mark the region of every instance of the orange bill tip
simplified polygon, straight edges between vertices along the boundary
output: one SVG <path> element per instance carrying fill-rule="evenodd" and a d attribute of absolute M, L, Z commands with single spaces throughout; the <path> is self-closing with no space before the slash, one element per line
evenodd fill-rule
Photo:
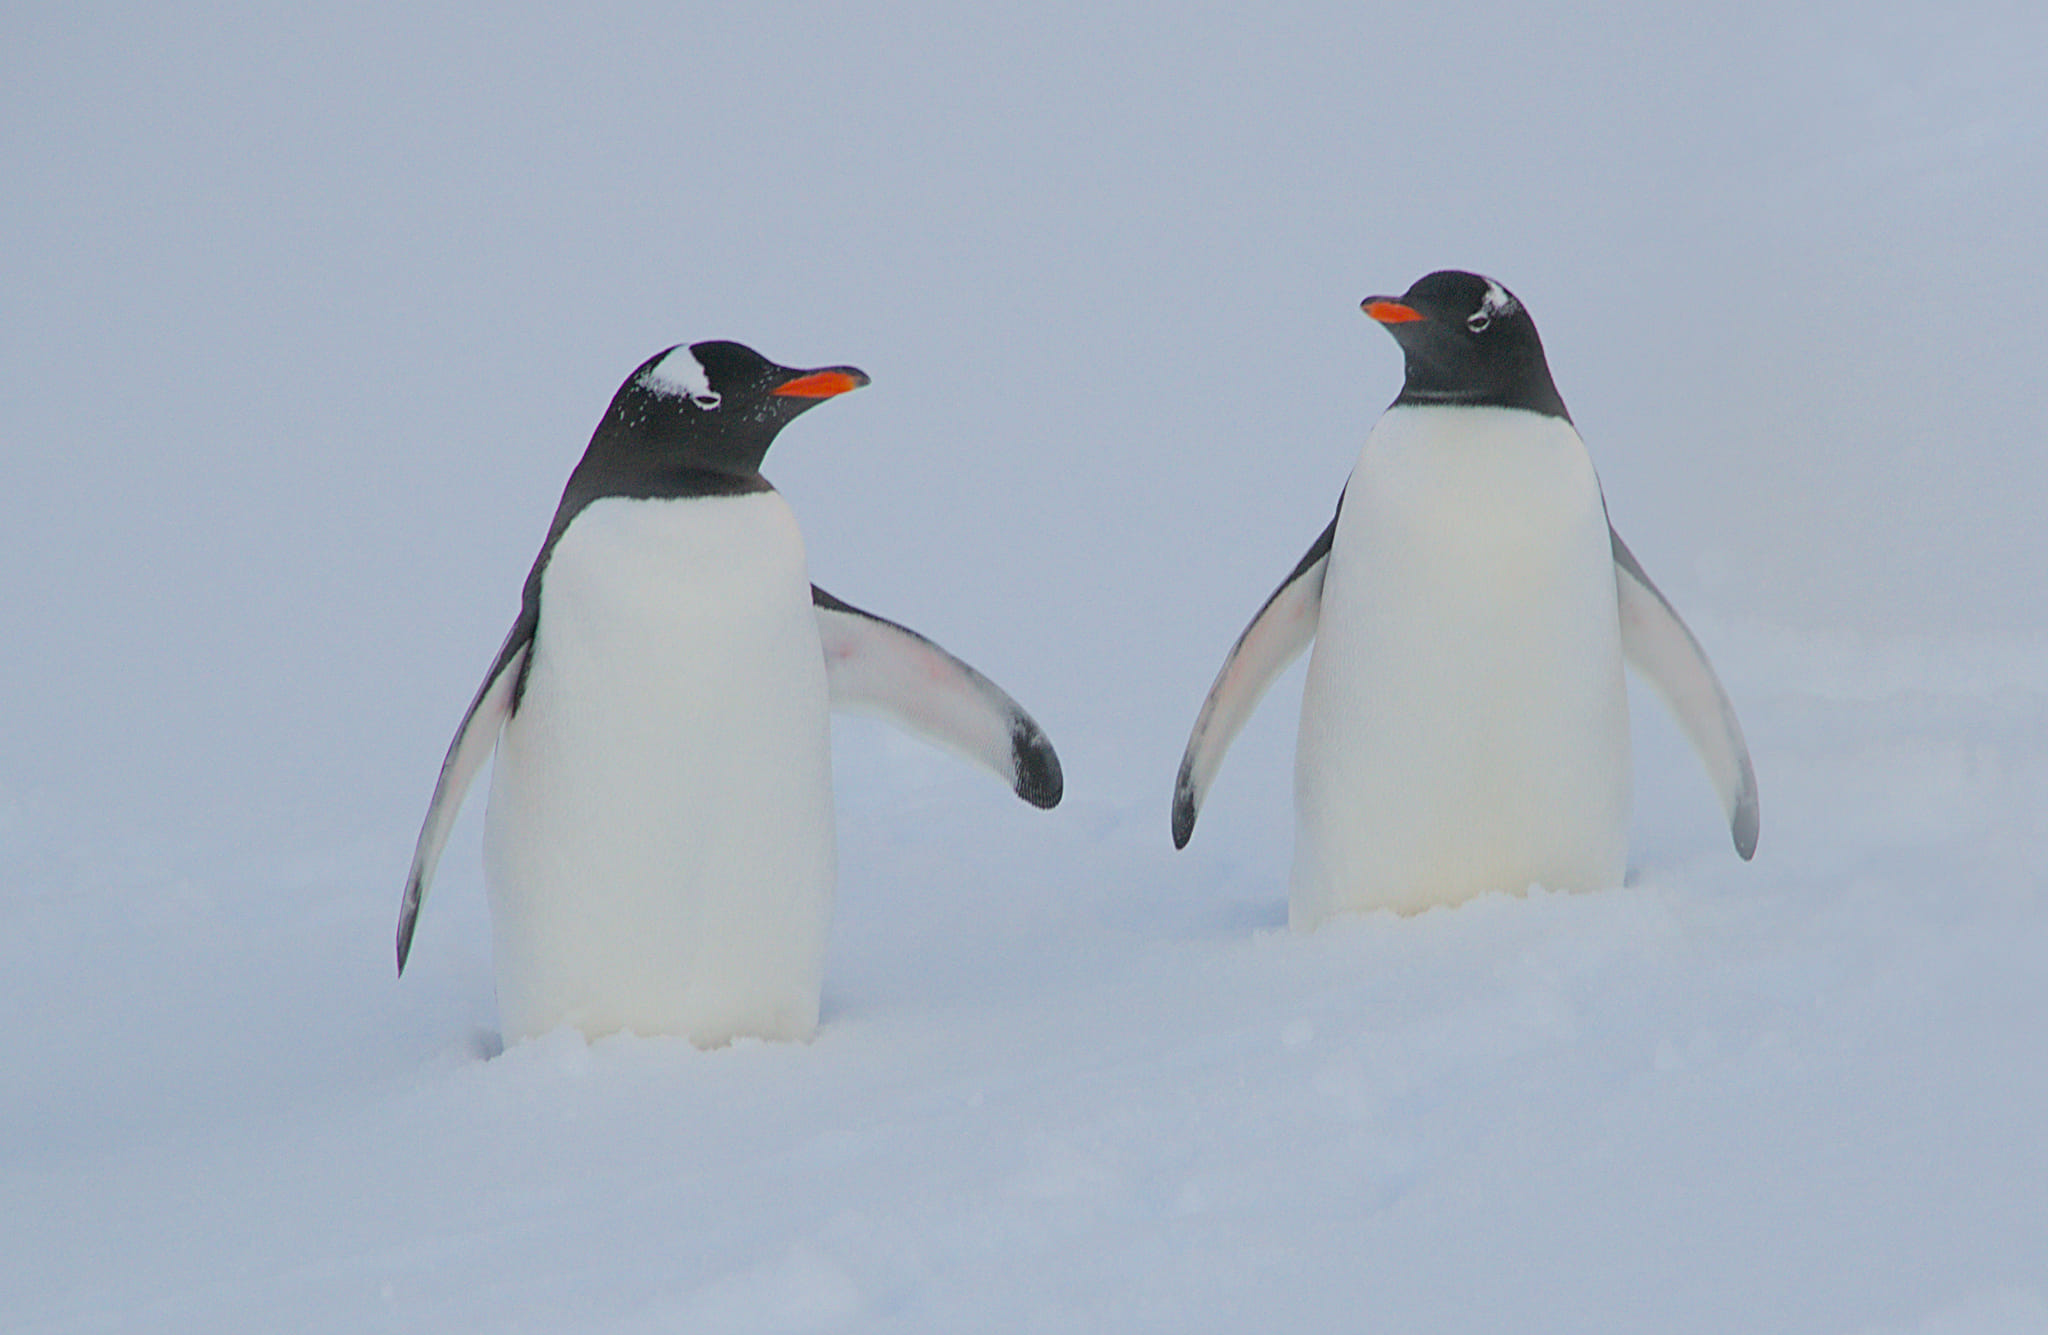
<path fill-rule="evenodd" d="M 858 388 L 867 383 L 865 376 L 841 370 L 827 370 L 801 376 L 772 390 L 773 395 L 823 399 L 845 393 Z"/>
<path fill-rule="evenodd" d="M 1394 324 L 1420 321 L 1425 318 L 1411 307 L 1396 301 L 1373 297 L 1362 304 L 1363 311 L 1381 324 Z"/>

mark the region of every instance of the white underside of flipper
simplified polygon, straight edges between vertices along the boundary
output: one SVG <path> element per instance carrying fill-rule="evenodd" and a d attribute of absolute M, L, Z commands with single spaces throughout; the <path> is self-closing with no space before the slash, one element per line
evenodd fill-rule
<path fill-rule="evenodd" d="M 799 530 L 785 502 L 774 493 L 671 500 L 602 499 L 586 506 L 557 541 L 543 576 L 540 619 L 522 698 L 500 738 L 484 839 L 497 983 L 505 1039 L 512 1041 L 568 1024 L 593 1036 L 621 1030 L 682 1035 L 706 1047 L 742 1036 L 806 1039 L 817 1023 L 834 867 L 827 680 Z"/>
<path fill-rule="evenodd" d="M 1323 580 L 1315 646 L 1307 675 L 1296 761 L 1297 840 L 1290 899 L 1290 923 L 1307 930 L 1337 912 L 1388 908 L 1406 912 L 1531 885 L 1576 890 L 1618 885 L 1625 871 L 1632 766 L 1613 561 L 1597 478 L 1577 432 L 1563 419 L 1510 409 L 1402 406 L 1389 410 L 1375 427 L 1349 483 Z"/>
<path fill-rule="evenodd" d="M 448 749 L 418 839 L 402 902 L 397 935 L 397 965 L 402 974 L 408 958 L 419 915 L 454 823 L 475 775 L 492 752 L 508 713 L 515 685 L 527 654 L 527 646 L 507 644 L 501 651 L 498 664 L 473 701 Z"/>
<path fill-rule="evenodd" d="M 1610 532 L 1616 577 L 1622 645 L 1627 660 L 1667 703 L 1699 756 L 1719 797 L 1739 855 L 1747 861 L 1755 853 L 1760 817 L 1756 776 L 1734 708 L 1700 645 L 1618 535 Z"/>
<path fill-rule="evenodd" d="M 1172 832 L 1176 847 L 1186 847 L 1201 806 L 1229 748 L 1274 680 L 1304 652 L 1316 636 L 1328 557 L 1323 538 L 1318 541 L 1247 626 L 1226 657 L 1190 733 L 1176 781 L 1172 812 Z"/>
<path fill-rule="evenodd" d="M 1025 799 L 1042 807 L 1057 804 L 1063 784 L 1058 763 L 1048 738 L 1019 704 L 985 675 L 919 633 L 816 592 L 816 614 L 833 709 L 880 716 L 991 771 Z"/>

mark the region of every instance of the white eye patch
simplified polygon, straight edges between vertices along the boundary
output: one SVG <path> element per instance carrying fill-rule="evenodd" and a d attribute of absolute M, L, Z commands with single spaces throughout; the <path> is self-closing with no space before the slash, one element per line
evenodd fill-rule
<path fill-rule="evenodd" d="M 641 383 L 650 391 L 672 397 L 687 397 L 701 409 L 708 411 L 719 407 L 723 397 L 710 388 L 706 370 L 687 346 L 681 346 L 671 351 L 645 373 Z"/>
<path fill-rule="evenodd" d="M 1475 333 L 1484 331 L 1495 318 L 1509 316 L 1519 310 L 1519 302 L 1496 281 L 1488 279 L 1488 286 L 1478 310 L 1468 317 L 1466 323 L 1469 330 Z"/>

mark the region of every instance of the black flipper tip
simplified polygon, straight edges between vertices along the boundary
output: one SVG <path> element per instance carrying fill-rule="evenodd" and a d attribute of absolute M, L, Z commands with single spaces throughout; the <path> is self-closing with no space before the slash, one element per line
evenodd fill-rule
<path fill-rule="evenodd" d="M 1198 800 L 1192 776 L 1192 754 L 1184 759 L 1176 778 L 1171 819 L 1172 833 L 1175 849 L 1184 849 L 1191 838 L 1198 811 Z"/>
<path fill-rule="evenodd" d="M 1731 826 L 1731 831 L 1736 850 L 1745 862 L 1753 859 L 1759 833 L 1760 813 L 1756 804 L 1749 803 L 1738 808 Z"/>
<path fill-rule="evenodd" d="M 1029 717 L 1019 715 L 1012 723 L 1013 764 L 1015 772 L 1014 790 L 1017 796 L 1040 809 L 1051 809 L 1058 805 L 1063 795 L 1063 775 L 1059 760 L 1048 738 Z"/>
<path fill-rule="evenodd" d="M 396 947 L 397 973 L 401 979 L 408 960 L 417 922 L 417 911 L 420 900 L 420 893 L 416 883 L 409 886 L 397 930 Z"/>

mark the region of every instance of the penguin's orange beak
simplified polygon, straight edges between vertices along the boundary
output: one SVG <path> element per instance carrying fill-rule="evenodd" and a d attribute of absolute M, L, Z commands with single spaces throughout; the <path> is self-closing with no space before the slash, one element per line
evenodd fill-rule
<path fill-rule="evenodd" d="M 801 376 L 779 386 L 772 391 L 773 395 L 818 399 L 829 398 L 861 387 L 869 383 L 867 375 L 847 368 L 814 372 Z"/>
<path fill-rule="evenodd" d="M 1362 310 L 1372 318 L 1383 324 L 1395 324 L 1422 321 L 1425 317 L 1413 308 L 1395 300 L 1382 297 L 1367 298 L 1361 305 Z"/>

